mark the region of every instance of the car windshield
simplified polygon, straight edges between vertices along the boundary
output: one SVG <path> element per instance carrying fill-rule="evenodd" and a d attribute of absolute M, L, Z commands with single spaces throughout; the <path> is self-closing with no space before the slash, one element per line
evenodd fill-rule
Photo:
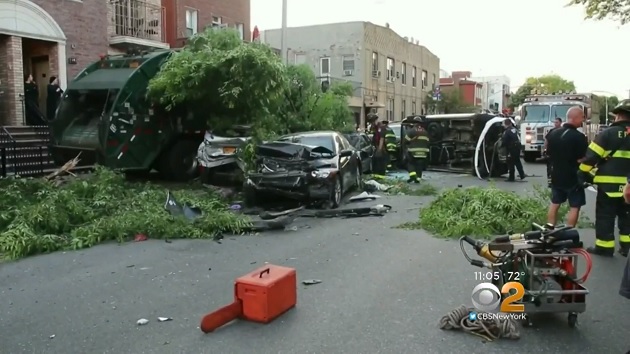
<path fill-rule="evenodd" d="M 334 143 L 332 135 L 320 135 L 318 136 L 291 136 L 280 138 L 279 141 L 289 142 L 294 143 L 301 144 L 309 146 L 318 147 L 323 147 L 335 152 Z"/>
<path fill-rule="evenodd" d="M 529 123 L 535 123 L 550 122 L 550 107 L 547 105 L 533 105 L 531 106 L 523 106 L 523 113 L 522 122 Z"/>
<path fill-rule="evenodd" d="M 566 117 L 567 113 L 570 108 L 576 106 L 574 105 L 553 105 L 551 108 L 551 119 L 560 118 L 564 121 Z"/>
<path fill-rule="evenodd" d="M 401 128 L 401 124 L 391 124 L 390 123 L 389 128 L 392 129 L 398 140 L 399 139 L 400 139 Z"/>

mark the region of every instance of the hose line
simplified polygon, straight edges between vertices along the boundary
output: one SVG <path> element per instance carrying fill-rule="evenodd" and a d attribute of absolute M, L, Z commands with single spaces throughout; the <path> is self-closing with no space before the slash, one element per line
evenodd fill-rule
<path fill-rule="evenodd" d="M 493 341 L 500 338 L 515 339 L 520 339 L 520 334 L 516 322 L 510 318 L 501 319 L 497 318 L 483 320 L 479 318 L 473 321 L 470 320 L 469 315 L 472 312 L 479 314 L 476 310 L 463 305 L 458 308 L 451 311 L 440 320 L 439 324 L 439 328 L 443 330 L 449 330 L 460 329 L 466 332 L 483 338 L 488 341 Z"/>

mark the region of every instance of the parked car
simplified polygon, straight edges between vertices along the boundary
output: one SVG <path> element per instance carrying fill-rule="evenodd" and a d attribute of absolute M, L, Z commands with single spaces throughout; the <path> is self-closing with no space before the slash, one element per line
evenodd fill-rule
<path fill-rule="evenodd" d="M 344 135 L 348 141 L 354 148 L 358 150 L 359 156 L 362 166 L 362 173 L 365 174 L 369 173 L 371 171 L 372 159 L 376 148 L 372 145 L 370 137 L 366 133 L 362 132 L 354 132 L 352 133 L 348 133 Z"/>
<path fill-rule="evenodd" d="M 237 158 L 237 153 L 241 146 L 245 145 L 249 139 L 250 126 L 235 126 L 225 132 L 221 132 L 221 135 L 216 135 L 211 131 L 206 131 L 203 142 L 199 145 L 197 154 L 202 182 L 208 182 L 215 171 L 221 168 L 225 170 L 239 170 L 239 162 Z"/>
<path fill-rule="evenodd" d="M 254 171 L 248 174 L 244 187 L 245 200 L 247 204 L 255 204 L 256 200 L 264 196 L 268 199 L 279 196 L 301 201 L 308 203 L 329 201 L 334 209 L 339 206 L 345 193 L 362 184 L 361 162 L 358 152 L 341 133 L 329 131 L 315 131 L 295 134 L 284 136 L 273 142 L 261 144 L 256 147 L 256 158 Z"/>

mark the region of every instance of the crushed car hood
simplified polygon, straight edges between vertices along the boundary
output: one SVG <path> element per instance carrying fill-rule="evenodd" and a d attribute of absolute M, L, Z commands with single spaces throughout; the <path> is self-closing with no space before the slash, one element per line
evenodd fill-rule
<path fill-rule="evenodd" d="M 296 158 L 308 160 L 324 159 L 334 157 L 334 152 L 327 148 L 320 146 L 309 146 L 301 144 L 282 142 L 271 142 L 258 145 L 256 149 L 256 155 L 261 157 L 280 158 Z"/>

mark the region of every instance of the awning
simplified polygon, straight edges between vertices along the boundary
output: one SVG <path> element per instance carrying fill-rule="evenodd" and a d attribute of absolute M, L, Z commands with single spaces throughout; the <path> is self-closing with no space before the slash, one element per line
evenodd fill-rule
<path fill-rule="evenodd" d="M 375 101 L 367 101 L 364 103 L 367 108 L 384 108 L 386 107 L 385 104 Z"/>
<path fill-rule="evenodd" d="M 119 68 L 117 69 L 103 69 L 97 70 L 89 74 L 71 82 L 68 87 L 69 90 L 97 90 L 120 89 L 125 85 L 131 75 L 136 69 L 132 68 Z"/>

